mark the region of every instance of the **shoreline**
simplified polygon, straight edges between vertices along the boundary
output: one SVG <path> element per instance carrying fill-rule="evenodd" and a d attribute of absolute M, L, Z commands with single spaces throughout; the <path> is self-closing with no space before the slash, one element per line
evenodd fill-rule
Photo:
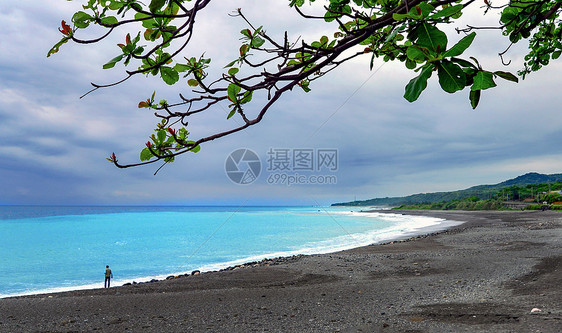
<path fill-rule="evenodd" d="M 0 331 L 86 331 L 90 330 L 115 331 L 171 331 L 175 332 L 224 331 L 242 332 L 251 330 L 280 332 L 295 331 L 318 332 L 432 332 L 455 331 L 490 332 L 531 331 L 556 332 L 562 325 L 561 257 L 562 212 L 527 212 L 391 211 L 400 214 L 435 217 L 466 222 L 442 232 L 327 254 L 300 256 L 279 262 L 208 273 L 146 284 L 0 299 Z M 535 307 L 542 311 L 530 313 Z"/>
<path fill-rule="evenodd" d="M 167 280 L 171 278 L 186 277 L 192 275 L 193 272 L 205 273 L 212 273 L 231 270 L 243 267 L 255 266 L 256 264 L 263 265 L 269 262 L 281 262 L 294 257 L 334 253 L 371 245 L 383 244 L 409 238 L 430 235 L 440 232 L 463 223 L 458 221 L 452 221 L 438 217 L 438 221 L 433 224 L 416 228 L 409 228 L 405 227 L 408 231 L 395 235 L 384 237 L 380 241 L 363 243 L 343 246 L 326 250 L 315 249 L 320 252 L 304 253 L 298 250 L 261 255 L 253 255 L 243 258 L 222 263 L 208 264 L 186 271 L 171 272 L 167 274 L 150 275 L 133 278 L 127 278 L 116 280 L 112 280 L 112 285 L 116 287 L 132 285 L 139 285 Z M 54 287 L 11 294 L 1 295 L 0 299 L 29 296 L 54 294 L 77 291 L 103 289 L 103 282 L 94 282 L 88 284 L 63 287 Z M 382 210 L 367 210 L 343 212 L 345 216 L 351 213 L 368 214 L 372 213 L 402 216 L 409 214 L 394 213 L 392 210 L 380 209 Z M 376 230 L 376 233 L 385 231 L 386 229 Z M 335 212 L 323 211 L 330 215 Z M 437 219 L 430 216 L 424 216 L 430 219 Z M 418 223 L 423 221 L 415 221 Z"/>

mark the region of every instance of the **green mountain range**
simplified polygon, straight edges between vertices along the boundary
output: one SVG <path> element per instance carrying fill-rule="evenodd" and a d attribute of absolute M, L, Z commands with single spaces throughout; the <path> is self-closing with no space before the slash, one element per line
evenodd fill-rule
<path fill-rule="evenodd" d="M 525 187 L 529 185 L 544 184 L 548 184 L 562 182 L 562 174 L 554 174 L 548 175 L 531 172 L 497 184 L 491 185 L 480 185 L 471 187 L 467 189 L 447 192 L 423 193 L 400 197 L 375 198 L 366 200 L 337 203 L 332 204 L 332 206 L 397 206 L 405 204 L 413 204 L 442 202 L 473 197 L 477 197 L 483 200 L 491 198 L 499 192 L 508 190 L 519 187 Z"/>

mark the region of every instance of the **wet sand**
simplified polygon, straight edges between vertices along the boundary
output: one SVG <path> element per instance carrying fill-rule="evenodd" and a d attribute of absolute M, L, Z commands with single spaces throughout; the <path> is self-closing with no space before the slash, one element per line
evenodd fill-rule
<path fill-rule="evenodd" d="M 241 267 L 237 269 L 178 278 L 158 282 L 100 289 L 0 299 L 0 332 L 78 332 L 89 331 L 112 332 L 495 332 L 562 332 L 562 212 L 518 211 L 482 212 L 434 211 L 404 211 L 399 213 L 431 216 L 467 222 L 441 233 L 423 236 L 382 245 L 373 245 L 331 254 L 301 256 Z"/>

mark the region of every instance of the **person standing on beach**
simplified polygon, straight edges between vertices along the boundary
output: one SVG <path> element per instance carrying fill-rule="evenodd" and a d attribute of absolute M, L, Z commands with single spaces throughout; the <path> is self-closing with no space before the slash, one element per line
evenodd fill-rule
<path fill-rule="evenodd" d="M 105 276 L 104 288 L 109 288 L 110 286 L 110 281 L 113 276 L 112 272 L 108 265 L 106 265 Z"/>

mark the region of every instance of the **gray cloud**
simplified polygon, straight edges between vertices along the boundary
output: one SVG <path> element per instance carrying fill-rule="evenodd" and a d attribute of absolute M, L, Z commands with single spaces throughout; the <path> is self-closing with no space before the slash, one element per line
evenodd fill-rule
<path fill-rule="evenodd" d="M 46 59 L 47 50 L 61 37 L 57 29 L 62 18 L 68 20 L 80 2 L 43 1 L 39 4 L 31 0 L 0 5 L 0 17 L 7 27 L 0 32 L 0 172 L 4 182 L 0 192 L 0 203 L 24 204 L 325 204 L 338 201 L 442 190 L 452 190 L 482 183 L 494 183 L 529 171 L 560 172 L 562 121 L 558 115 L 561 95 L 556 91 L 562 67 L 557 62 L 519 84 L 500 82 L 497 88 L 486 91 L 477 111 L 470 109 L 467 91 L 452 95 L 440 91 L 436 77 L 431 78 L 428 88 L 417 102 L 410 104 L 402 98 L 404 87 L 414 75 L 400 64 L 375 63 L 376 72 L 368 71 L 368 58 L 349 63 L 312 85 L 312 92 L 292 91 L 275 105 L 260 124 L 243 132 L 205 145 L 200 153 L 184 155 L 155 176 L 151 175 L 160 165 L 122 170 L 115 169 L 104 159 L 114 151 L 122 161 L 135 162 L 156 121 L 149 112 L 135 108 L 138 102 L 158 89 L 158 98 L 177 99 L 178 87 L 165 87 L 155 78 L 134 78 L 117 87 L 98 91 L 80 100 L 80 96 L 91 88 L 90 81 L 108 83 L 123 77 L 121 70 L 103 71 L 100 66 L 114 56 L 116 44 L 123 36 L 116 34 L 110 42 L 91 47 L 68 44 L 63 46 L 60 53 Z M 322 24 L 308 24 L 292 15 L 285 1 L 258 8 L 253 2 L 228 1 L 212 3 L 214 7 L 198 18 L 200 30 L 186 56 L 199 56 L 204 52 L 213 59 L 210 75 L 217 75 L 224 65 L 236 56 L 239 32 L 244 21 L 226 16 L 233 8 L 242 7 L 255 24 L 263 24 L 268 32 L 281 36 L 287 26 L 291 35 L 305 38 L 330 33 Z M 225 175 L 224 164 L 229 153 L 240 147 L 254 149 L 265 164 L 268 148 L 338 148 L 339 166 L 336 185 L 308 185 L 290 186 L 268 185 L 266 169 L 257 182 L 249 186 L 234 185 Z M 226 120 L 226 107 L 190 122 L 190 130 L 195 137 L 232 126 L 236 119 Z M 497 37 L 485 33 L 474 44 L 474 54 L 496 70 L 503 68 L 497 56 Z M 515 48 L 510 55 L 515 62 L 505 70 L 516 71 L 520 66 L 524 48 Z M 257 106 L 248 108 L 249 113 L 257 111 Z M 184 85 L 181 93 L 190 93 Z"/>

